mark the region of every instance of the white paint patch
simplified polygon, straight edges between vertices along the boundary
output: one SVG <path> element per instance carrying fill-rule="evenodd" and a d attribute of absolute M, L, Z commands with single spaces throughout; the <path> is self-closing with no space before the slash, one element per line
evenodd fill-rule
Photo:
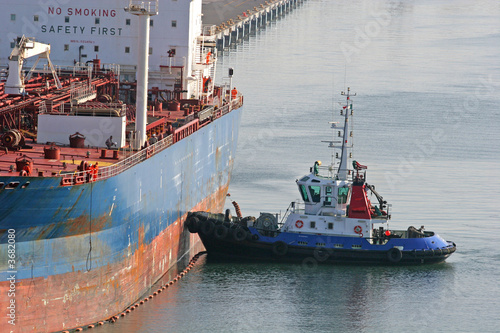
<path fill-rule="evenodd" d="M 127 256 L 130 257 L 131 255 L 131 241 L 130 234 L 128 234 L 128 245 L 127 252 L 128 250 Z"/>
<path fill-rule="evenodd" d="M 111 208 L 110 209 L 109 215 L 110 217 L 114 208 L 114 203 L 113 201 Z"/>

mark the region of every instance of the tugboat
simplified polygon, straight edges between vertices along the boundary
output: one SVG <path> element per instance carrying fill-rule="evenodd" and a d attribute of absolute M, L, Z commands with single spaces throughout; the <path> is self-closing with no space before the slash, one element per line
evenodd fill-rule
<path fill-rule="evenodd" d="M 349 89 L 341 94 L 346 97 L 346 104 L 341 108 L 340 113 L 344 120 L 342 126 L 335 122 L 330 122 L 334 137 L 332 141 L 325 141 L 333 151 L 331 165 L 323 169 L 320 161 L 316 161 L 308 174 L 296 181 L 302 201 L 292 202 L 282 217 L 277 214 L 261 213 L 259 217 L 242 217 L 239 207 L 234 200 L 237 216 L 233 218 L 229 209 L 225 214 L 212 214 L 205 212 L 190 212 L 185 225 L 191 233 L 198 233 L 210 257 L 233 259 L 237 258 L 254 260 L 259 259 L 290 262 L 345 263 L 408 264 L 421 264 L 442 262 L 457 250 L 454 242 L 446 241 L 434 232 L 411 226 L 405 230 L 393 230 L 388 228 L 388 222 L 391 218 L 390 206 L 376 190 L 375 186 L 367 183 L 366 173 L 367 167 L 354 160 L 350 164 L 353 134 L 350 119 L 353 114 L 352 94 Z"/>

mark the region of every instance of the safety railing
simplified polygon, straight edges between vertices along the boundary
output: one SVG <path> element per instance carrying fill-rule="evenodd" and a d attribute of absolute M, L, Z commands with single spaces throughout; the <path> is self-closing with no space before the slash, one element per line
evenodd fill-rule
<path fill-rule="evenodd" d="M 331 165 L 323 166 L 319 166 L 318 169 L 318 174 L 315 175 L 320 178 L 333 179 L 337 176 L 338 166 L 338 164 L 333 166 Z M 352 182 L 354 170 L 348 168 L 347 173 L 347 180 Z"/>
<path fill-rule="evenodd" d="M 173 135 L 170 135 L 154 144 L 138 152 L 127 158 L 112 165 L 100 168 L 92 168 L 80 167 L 87 169 L 82 171 L 67 173 L 61 173 L 62 178 L 60 184 L 62 186 L 68 186 L 79 185 L 109 178 L 114 176 L 140 163 L 165 149 L 173 144 Z"/>
<path fill-rule="evenodd" d="M 214 25 L 203 25 L 202 31 L 202 35 L 205 36 L 211 36 L 215 34 L 216 30 L 216 26 Z"/>
<path fill-rule="evenodd" d="M 128 11 L 132 12 L 133 13 L 137 12 L 142 13 L 153 13 L 153 14 L 158 12 L 158 0 L 130 0 L 129 3 Z"/>
<path fill-rule="evenodd" d="M 72 100 L 83 98 L 84 98 L 90 95 L 94 95 L 96 94 L 96 90 L 94 85 L 90 85 L 90 86 L 86 83 L 81 82 L 79 83 L 71 83 L 70 93 L 71 99 Z"/>
<path fill-rule="evenodd" d="M 106 179 L 114 176 L 140 163 L 154 155 L 162 151 L 167 148 L 173 144 L 173 135 L 170 135 L 165 138 L 161 140 L 156 143 L 145 148 L 129 157 L 110 166 L 104 167 L 99 171 L 98 179 Z"/>
<path fill-rule="evenodd" d="M 176 129 L 174 132 L 173 137 L 174 135 L 174 141 L 177 142 L 197 131 L 199 127 L 199 121 L 200 120 L 196 119 L 189 123 Z"/>
<path fill-rule="evenodd" d="M 97 171 L 89 170 L 71 173 L 62 174 L 61 186 L 79 185 L 85 183 L 93 181 L 97 181 L 113 177 L 127 170 L 169 147 L 175 142 L 174 137 L 175 134 L 171 134 L 155 143 L 112 165 L 100 168 Z M 241 107 L 243 100 L 242 96 L 239 96 L 231 101 L 231 102 L 216 110 L 215 113 L 222 115 L 226 114 L 232 110 Z M 181 129 L 180 130 L 187 136 L 195 132 L 194 128 L 198 129 L 198 119 Z M 182 140 L 185 136 L 183 136 L 178 140 Z M 183 131 L 188 131 L 188 134 Z"/>
<path fill-rule="evenodd" d="M 290 214 L 300 214 L 305 212 L 305 203 L 301 201 L 292 201 L 289 206 L 283 215 L 281 219 L 280 224 L 283 225 Z"/>

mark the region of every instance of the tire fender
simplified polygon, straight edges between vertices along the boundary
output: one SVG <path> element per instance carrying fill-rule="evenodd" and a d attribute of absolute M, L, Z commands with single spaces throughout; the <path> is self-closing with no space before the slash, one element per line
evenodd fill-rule
<path fill-rule="evenodd" d="M 287 254 L 288 250 L 288 244 L 282 241 L 278 241 L 274 243 L 273 244 L 272 249 L 274 254 L 279 256 L 283 256 Z"/>
<path fill-rule="evenodd" d="M 387 253 L 387 258 L 390 262 L 394 263 L 398 263 L 402 258 L 402 253 L 400 249 L 395 247 L 392 247 Z"/>

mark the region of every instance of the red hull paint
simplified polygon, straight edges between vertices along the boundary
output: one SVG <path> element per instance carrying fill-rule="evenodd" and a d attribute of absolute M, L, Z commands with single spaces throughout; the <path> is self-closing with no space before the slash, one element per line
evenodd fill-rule
<path fill-rule="evenodd" d="M 119 313 L 148 292 L 152 285 L 168 272 L 167 280 L 176 275 L 178 270 L 177 264 L 182 265 L 204 248 L 197 234 L 190 234 L 184 227 L 185 215 L 164 230 L 149 244 L 139 243 L 138 249 L 129 256 L 124 250 L 123 260 L 118 263 L 84 271 L 79 271 L 42 278 L 28 279 L 16 281 L 15 292 L 15 325 L 9 324 L 6 316 L 10 298 L 6 296 L 9 292 L 9 283 L 0 283 L 0 308 L 5 310 L 0 323 L 0 332 L 50 332 L 82 327 L 104 320 Z M 218 212 L 222 210 L 228 189 L 227 185 L 192 209 L 197 211 L 201 210 Z"/>

